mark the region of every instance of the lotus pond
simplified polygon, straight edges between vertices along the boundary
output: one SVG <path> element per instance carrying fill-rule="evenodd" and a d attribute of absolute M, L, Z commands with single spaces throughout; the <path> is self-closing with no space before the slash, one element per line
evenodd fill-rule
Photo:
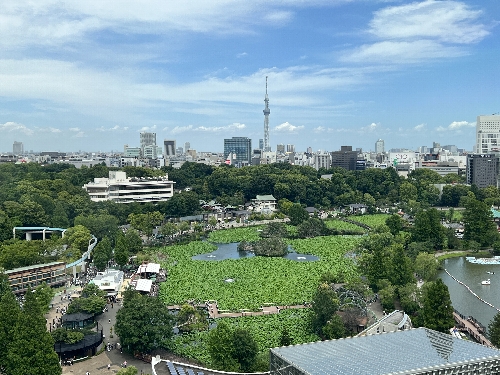
<path fill-rule="evenodd" d="M 221 309 L 236 311 L 240 309 L 258 310 L 263 303 L 272 303 L 280 305 L 290 305 L 301 304 L 305 301 L 310 301 L 322 274 L 329 272 L 335 275 L 342 273 L 347 279 L 358 276 L 353 260 L 344 256 L 358 244 L 359 238 L 338 236 L 328 236 L 287 241 L 297 253 L 318 256 L 319 260 L 312 262 L 300 262 L 283 258 L 247 257 L 217 261 L 192 260 L 193 256 L 210 253 L 216 250 L 215 246 L 207 242 L 192 242 L 186 245 L 177 245 L 165 247 L 161 251 L 168 255 L 168 260 L 162 264 L 168 271 L 167 281 L 160 286 L 160 297 L 169 305 L 180 304 L 191 299 L 200 301 L 217 300 Z M 258 239 L 258 230 L 254 228 L 240 228 L 215 232 L 209 237 L 209 241 L 226 242 L 235 242 Z M 221 236 L 225 237 L 227 241 L 220 241 Z M 233 279 L 231 283 L 226 282 L 227 279 Z"/>

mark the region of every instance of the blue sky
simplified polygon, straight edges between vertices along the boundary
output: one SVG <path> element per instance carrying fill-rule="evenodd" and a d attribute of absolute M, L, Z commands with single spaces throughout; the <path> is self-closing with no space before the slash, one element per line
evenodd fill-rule
<path fill-rule="evenodd" d="M 270 118 L 270 142 L 274 151 L 278 143 L 295 144 L 297 150 L 338 150 L 342 144 L 372 150 L 377 139 L 384 138 L 386 149 L 399 147 L 412 148 L 437 142 L 471 150 L 474 143 L 476 115 L 500 112 L 500 39 L 499 35 L 500 1 L 494 0 L 433 1 L 345 0 L 197 0 L 92 0 L 78 1 L 44 0 L 3 0 L 0 14 L 0 151 L 11 151 L 13 141 L 22 141 L 26 150 L 91 151 L 122 150 L 124 144 L 138 147 L 140 131 L 155 131 L 159 144 L 164 138 L 176 139 L 179 146 L 188 141 L 196 151 L 223 151 L 223 137 L 244 136 L 251 137 L 255 148 L 263 135 L 265 76 L 269 76 Z"/>

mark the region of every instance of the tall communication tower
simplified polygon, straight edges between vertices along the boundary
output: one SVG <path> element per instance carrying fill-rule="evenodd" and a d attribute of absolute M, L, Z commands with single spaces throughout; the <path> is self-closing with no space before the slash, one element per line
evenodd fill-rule
<path fill-rule="evenodd" d="M 265 103 L 265 108 L 263 111 L 265 117 L 264 122 L 264 151 L 271 151 L 271 148 L 269 142 L 269 116 L 270 112 L 269 105 L 269 99 L 267 89 L 267 81 L 268 77 L 266 75 L 266 92 L 264 101 Z"/>

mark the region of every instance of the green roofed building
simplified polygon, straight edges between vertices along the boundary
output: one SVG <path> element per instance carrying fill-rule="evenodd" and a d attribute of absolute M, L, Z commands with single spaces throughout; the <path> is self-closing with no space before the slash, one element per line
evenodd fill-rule
<path fill-rule="evenodd" d="M 500 373 L 500 351 L 469 341 L 456 338 L 450 335 L 424 328 L 365 336 L 296 345 L 271 349 L 270 373 L 274 375 L 390 375 L 402 374 L 425 375 L 463 375 L 482 374 L 487 375 Z"/>

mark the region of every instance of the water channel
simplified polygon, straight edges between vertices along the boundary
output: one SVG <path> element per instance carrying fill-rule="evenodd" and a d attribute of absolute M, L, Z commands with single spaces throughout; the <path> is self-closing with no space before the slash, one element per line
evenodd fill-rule
<path fill-rule="evenodd" d="M 444 268 L 457 279 L 466 284 L 474 293 L 494 306 L 500 309 L 500 265 L 487 265 L 473 264 L 469 262 L 463 257 L 451 258 L 444 261 Z M 443 271 L 439 271 L 438 275 L 448 287 L 453 306 L 457 310 L 464 315 L 468 316 L 472 316 L 485 326 L 487 327 L 490 322 L 496 314 L 497 310 L 485 304 L 479 300 L 462 285 L 455 281 Z M 481 282 L 489 279 L 492 283 L 489 285 L 482 285 Z M 489 274 L 486 272 L 494 272 L 494 274 Z"/>

